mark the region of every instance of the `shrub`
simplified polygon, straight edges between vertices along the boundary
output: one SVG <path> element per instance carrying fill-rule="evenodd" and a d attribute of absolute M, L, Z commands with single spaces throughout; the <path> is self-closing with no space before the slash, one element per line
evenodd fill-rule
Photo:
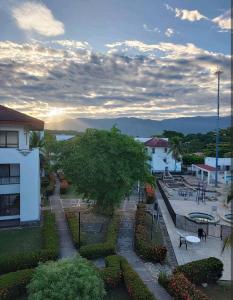
<path fill-rule="evenodd" d="M 116 255 L 112 255 L 105 258 L 106 266 L 107 267 L 101 270 L 101 275 L 104 281 L 106 289 L 112 289 L 118 287 L 122 279 L 122 275 L 120 261 L 120 257 Z"/>
<path fill-rule="evenodd" d="M 146 214 L 145 209 L 146 206 L 144 204 L 140 204 L 137 208 L 136 214 L 135 231 L 135 249 L 138 254 L 144 259 L 148 260 L 152 260 L 156 262 L 162 262 L 164 261 L 166 257 L 167 251 L 166 247 L 162 245 L 155 245 L 150 241 L 148 239 L 147 231 L 145 223 Z"/>
<path fill-rule="evenodd" d="M 52 195 L 53 195 L 55 189 L 55 185 L 56 179 L 54 174 L 52 172 L 49 176 L 49 183 L 46 188 L 45 191 L 45 195 L 48 197 Z"/>
<path fill-rule="evenodd" d="M 153 295 L 149 290 L 147 287 L 136 272 L 132 269 L 128 262 L 123 258 L 121 258 L 121 266 L 125 285 L 129 294 L 132 299 L 137 300 L 155 300 L 154 296 Z"/>
<path fill-rule="evenodd" d="M 69 185 L 67 181 L 68 180 L 63 179 L 62 181 L 61 179 L 60 186 L 60 192 L 61 194 L 65 194 L 67 192 Z"/>
<path fill-rule="evenodd" d="M 79 224 L 78 219 L 75 213 L 76 212 L 70 211 L 66 211 L 65 214 L 68 225 L 71 235 L 74 246 L 78 249 L 81 245 L 79 245 L 79 239 L 78 235 L 79 229 Z M 82 236 L 79 238 L 81 239 L 80 244 L 82 244 L 83 237 L 83 233 Z"/>
<path fill-rule="evenodd" d="M 145 190 L 146 200 L 147 204 L 152 204 L 154 202 L 155 198 L 155 190 L 153 186 L 147 183 L 146 185 L 145 183 Z"/>
<path fill-rule="evenodd" d="M 48 260 L 53 260 L 58 257 L 59 249 L 59 244 L 58 235 L 56 229 L 55 215 L 48 211 L 43 211 L 43 223 L 41 231 L 42 231 L 42 249 L 37 251 L 26 252 L 13 255 L 9 255 L 7 254 L 0 256 L 0 274 L 2 274 L 28 268 L 35 267 L 37 266 L 39 262 L 44 262 Z"/>
<path fill-rule="evenodd" d="M 117 241 L 118 230 L 119 220 L 118 216 L 114 216 L 111 220 L 107 230 L 106 241 L 103 243 L 92 244 L 80 247 L 80 254 L 84 257 L 91 259 L 97 258 L 110 255 L 115 253 Z"/>
<path fill-rule="evenodd" d="M 183 273 L 185 277 L 193 283 L 197 284 L 206 283 L 213 283 L 217 281 L 222 275 L 223 269 L 223 263 L 218 259 L 214 257 L 210 257 L 210 258 L 194 261 L 191 262 L 177 267 L 174 271 L 174 273 Z"/>
<path fill-rule="evenodd" d="M 10 299 L 17 299 L 17 297 L 24 293 L 26 293 L 26 285 L 28 284 L 32 277 L 32 275 L 34 271 L 33 269 L 25 269 L 15 272 L 13 272 L 3 275 L 0 276 L 0 298 L 1 300 Z"/>
<path fill-rule="evenodd" d="M 54 262 L 48 262 L 48 263 L 39 265 L 34 272 L 32 279 L 28 287 L 29 295 L 29 300 L 59 299 L 64 300 L 82 299 L 89 300 L 98 300 L 103 298 L 105 294 L 104 287 L 104 283 L 98 271 L 92 265 L 92 264 L 85 259 L 78 256 L 71 259 L 64 259 Z"/>
<path fill-rule="evenodd" d="M 168 284 L 168 289 L 169 293 L 173 296 L 175 300 L 208 300 L 209 298 L 203 293 L 197 289 L 195 287 L 182 273 L 176 273 L 170 277 Z"/>

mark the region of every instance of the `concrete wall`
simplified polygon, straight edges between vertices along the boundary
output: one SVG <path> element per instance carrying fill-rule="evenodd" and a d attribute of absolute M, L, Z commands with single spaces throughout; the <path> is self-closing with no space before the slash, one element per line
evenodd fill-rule
<path fill-rule="evenodd" d="M 0 164 L 20 164 L 20 184 L 0 185 L 0 194 L 20 193 L 20 222 L 34 221 L 38 221 L 40 218 L 40 176 L 39 153 L 39 149 L 28 150 L 26 151 L 21 151 L 17 149 L 9 148 L 0 148 Z M 21 149 L 25 149 L 25 146 L 27 146 L 25 137 L 24 130 L 19 130 L 21 139 L 20 146 Z M 2 131 L 2 125 L 1 128 Z"/>
<path fill-rule="evenodd" d="M 180 172 L 181 170 L 181 162 L 176 162 L 176 171 L 175 168 L 175 161 L 172 156 L 172 153 L 167 153 L 169 152 L 169 148 L 159 147 L 154 148 L 154 154 L 153 152 L 153 148 L 147 147 L 148 154 L 150 155 L 152 159 L 150 162 L 152 170 L 152 171 L 157 172 L 164 172 L 166 167 L 170 171 L 175 171 Z M 167 151 L 164 150 L 168 149 L 167 150 Z"/>
<path fill-rule="evenodd" d="M 218 160 L 218 164 L 220 167 L 220 169 L 224 169 L 226 166 L 230 166 L 231 167 L 233 158 L 219 158 Z M 216 158 L 214 157 L 206 157 L 205 160 L 205 164 L 210 166 L 215 167 L 216 165 Z"/>

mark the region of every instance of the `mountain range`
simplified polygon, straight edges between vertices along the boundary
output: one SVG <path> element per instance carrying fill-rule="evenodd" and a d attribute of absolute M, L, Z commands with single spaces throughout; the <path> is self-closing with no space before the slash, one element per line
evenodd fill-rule
<path fill-rule="evenodd" d="M 104 129 L 108 130 L 112 128 L 114 125 L 118 128 L 124 133 L 133 136 L 146 137 L 162 133 L 165 130 L 172 130 L 184 133 L 184 134 L 193 133 L 205 133 L 216 129 L 216 116 L 198 116 L 196 117 L 187 117 L 159 120 L 144 119 L 129 117 L 131 118 L 116 118 L 94 119 L 87 118 L 69 119 L 64 120 L 60 122 L 50 123 L 47 125 L 47 129 L 62 130 L 74 130 L 79 132 L 83 132 L 88 128 Z M 231 116 L 220 117 L 220 128 L 226 128 L 231 126 Z"/>

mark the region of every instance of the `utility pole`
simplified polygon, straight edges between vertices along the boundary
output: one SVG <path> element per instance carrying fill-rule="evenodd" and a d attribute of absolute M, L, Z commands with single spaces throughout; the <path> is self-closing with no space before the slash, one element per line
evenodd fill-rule
<path fill-rule="evenodd" d="M 215 187 L 219 186 L 218 185 L 218 167 L 219 149 L 219 110 L 220 104 L 219 106 L 220 94 L 220 77 L 223 72 L 219 70 L 214 74 L 217 75 L 218 84 L 217 85 L 217 115 L 216 138 L 216 162 L 215 179 Z"/>

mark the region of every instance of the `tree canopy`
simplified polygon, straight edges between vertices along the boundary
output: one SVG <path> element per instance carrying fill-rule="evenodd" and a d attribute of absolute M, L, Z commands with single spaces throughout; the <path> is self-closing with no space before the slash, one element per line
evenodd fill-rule
<path fill-rule="evenodd" d="M 125 195 L 129 193 L 134 183 L 138 180 L 144 182 L 148 181 L 152 183 L 153 179 L 149 172 L 148 157 L 144 146 L 130 137 L 121 133 L 116 127 L 109 131 L 92 129 L 88 129 L 83 135 L 67 143 L 61 154 L 61 159 L 62 167 L 66 175 L 77 188 L 80 193 L 83 193 L 84 198 L 96 200 L 99 207 L 106 208 L 112 208 L 118 205 Z"/>

